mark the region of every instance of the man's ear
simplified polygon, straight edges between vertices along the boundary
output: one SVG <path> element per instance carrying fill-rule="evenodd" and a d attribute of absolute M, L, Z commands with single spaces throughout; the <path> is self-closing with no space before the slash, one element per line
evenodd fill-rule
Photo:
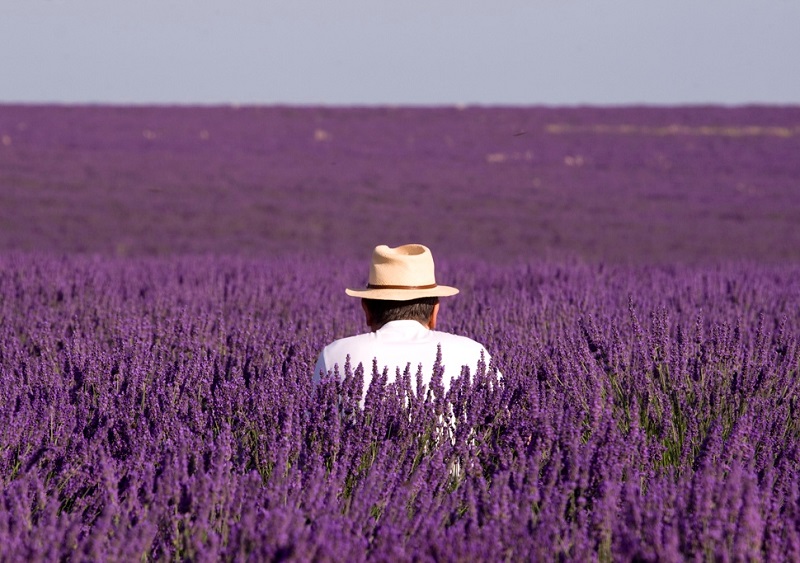
<path fill-rule="evenodd" d="M 373 321 L 372 316 L 366 304 L 366 303 L 365 299 L 361 299 L 361 305 L 363 310 L 365 314 L 365 321 L 367 325 L 371 330 L 372 328 L 372 323 Z"/>
<path fill-rule="evenodd" d="M 433 310 L 428 323 L 428 328 L 432 330 L 434 330 L 436 325 L 438 312 L 439 312 L 439 303 L 436 303 L 433 308 Z"/>

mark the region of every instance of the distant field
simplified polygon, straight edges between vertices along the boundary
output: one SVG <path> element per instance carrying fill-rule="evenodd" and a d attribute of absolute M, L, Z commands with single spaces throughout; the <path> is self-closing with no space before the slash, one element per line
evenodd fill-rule
<path fill-rule="evenodd" d="M 699 262 L 738 259 L 778 262 L 800 258 L 800 108 L 516 108 L 305 108 L 275 107 L 157 108 L 0 106 L 0 250 L 75 252 L 125 256 L 194 253 L 262 255 L 294 253 L 365 256 L 376 242 L 395 244 L 421 240 L 441 254 L 507 261 L 518 256 L 617 262 Z"/>

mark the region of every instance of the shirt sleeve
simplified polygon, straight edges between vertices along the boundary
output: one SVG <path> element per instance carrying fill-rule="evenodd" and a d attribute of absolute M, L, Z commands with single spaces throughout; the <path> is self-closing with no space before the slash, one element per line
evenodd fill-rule
<path fill-rule="evenodd" d="M 486 349 L 486 348 L 482 346 L 483 349 L 484 361 L 487 369 L 487 371 L 492 361 L 492 357 Z M 502 380 L 503 376 L 499 369 L 495 366 L 494 368 L 496 372 L 498 379 Z"/>
<path fill-rule="evenodd" d="M 316 384 L 320 383 L 323 374 L 327 375 L 328 370 L 327 369 L 324 358 L 324 349 L 319 355 L 316 364 L 314 368 L 314 372 L 312 378 L 312 383 L 316 385 Z"/>

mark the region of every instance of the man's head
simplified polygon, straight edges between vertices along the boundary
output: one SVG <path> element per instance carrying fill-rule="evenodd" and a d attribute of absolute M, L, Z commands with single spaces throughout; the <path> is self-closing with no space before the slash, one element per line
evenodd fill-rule
<path fill-rule="evenodd" d="M 406 301 L 397 301 L 370 299 L 362 299 L 362 307 L 365 313 L 366 322 L 372 331 L 377 330 L 388 322 L 400 320 L 415 320 L 432 330 L 435 328 L 439 307 L 439 297 L 425 297 Z"/>
<path fill-rule="evenodd" d="M 419 244 L 408 244 L 394 248 L 384 245 L 376 246 L 373 252 L 367 287 L 362 289 L 345 289 L 348 295 L 361 298 L 368 326 L 373 330 L 377 330 L 389 322 L 399 320 L 415 320 L 431 329 L 435 328 L 439 305 L 439 297 L 450 296 L 459 293 L 457 288 L 436 284 L 433 258 L 429 248 Z"/>
<path fill-rule="evenodd" d="M 408 244 L 394 248 L 383 245 L 376 246 L 373 251 L 368 280 L 367 288 L 347 288 L 346 293 L 351 296 L 366 299 L 397 301 L 408 301 L 426 297 L 443 297 L 458 294 L 457 288 L 436 284 L 433 258 L 429 248 L 419 244 Z"/>

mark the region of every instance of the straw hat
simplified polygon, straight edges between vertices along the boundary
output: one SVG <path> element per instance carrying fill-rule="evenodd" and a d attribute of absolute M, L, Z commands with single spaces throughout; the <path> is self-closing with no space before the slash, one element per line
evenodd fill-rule
<path fill-rule="evenodd" d="M 435 280 L 433 258 L 431 252 L 426 246 L 419 244 L 409 244 L 393 248 L 380 244 L 373 251 L 367 288 L 361 289 L 346 288 L 347 295 L 361 298 L 400 301 L 404 301 L 427 297 L 441 297 L 455 295 L 460 291 L 453 287 L 438 285 Z"/>

